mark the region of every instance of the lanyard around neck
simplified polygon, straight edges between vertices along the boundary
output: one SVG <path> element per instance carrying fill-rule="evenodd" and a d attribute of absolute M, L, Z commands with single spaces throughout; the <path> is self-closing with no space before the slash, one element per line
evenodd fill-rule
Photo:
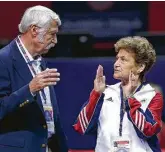
<path fill-rule="evenodd" d="M 29 66 L 34 75 L 36 75 L 37 74 L 33 66 L 32 65 L 30 60 L 25 50 L 20 41 L 19 36 L 18 38 L 17 36 L 16 41 L 19 46 L 20 50 L 23 54 L 27 62 L 27 63 Z M 41 93 L 43 98 L 46 104 L 46 96 L 44 91 L 42 88 Z"/>

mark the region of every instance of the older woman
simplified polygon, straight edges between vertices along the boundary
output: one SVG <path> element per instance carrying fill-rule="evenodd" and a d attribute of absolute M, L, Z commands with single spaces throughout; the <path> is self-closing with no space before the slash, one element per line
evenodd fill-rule
<path fill-rule="evenodd" d="M 121 82 L 114 85 L 106 86 L 105 81 L 105 77 L 103 74 L 103 68 L 100 64 L 97 70 L 96 77 L 94 81 L 94 88 L 91 93 L 88 101 L 83 107 L 74 126 L 75 130 L 83 134 L 93 133 L 97 133 L 97 141 L 95 151 L 96 152 L 152 152 L 150 151 L 157 152 L 161 151 L 158 143 L 157 134 L 161 129 L 161 115 L 163 104 L 162 94 L 156 92 L 154 88 L 149 84 L 146 83 L 144 77 L 146 73 L 152 66 L 156 60 L 156 56 L 155 51 L 150 43 L 145 38 L 141 37 L 127 37 L 119 40 L 115 45 L 115 49 L 117 53 L 116 60 L 114 66 L 114 78 L 120 80 Z"/>

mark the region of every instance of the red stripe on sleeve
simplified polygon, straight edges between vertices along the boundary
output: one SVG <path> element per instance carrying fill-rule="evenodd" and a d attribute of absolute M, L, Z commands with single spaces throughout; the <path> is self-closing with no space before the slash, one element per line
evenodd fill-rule
<path fill-rule="evenodd" d="M 151 118 L 151 116 L 149 114 L 141 112 L 141 110 L 139 108 L 141 107 L 141 103 L 135 99 L 132 98 L 128 99 L 128 103 L 130 107 L 130 112 L 129 110 L 130 116 L 131 118 L 136 127 L 146 136 L 152 136 L 157 133 L 158 133 L 161 128 L 161 115 L 163 107 L 163 98 L 161 94 L 160 93 L 156 93 L 156 94 L 151 101 L 148 107 L 148 109 L 150 112 L 153 118 Z M 155 123 L 154 124 L 150 123 L 152 122 L 155 121 Z"/>
<path fill-rule="evenodd" d="M 101 94 L 97 92 L 94 90 L 93 89 L 90 95 L 88 104 L 84 107 L 83 108 L 80 112 L 78 116 L 77 123 L 73 125 L 74 129 L 78 132 L 82 134 L 84 134 L 94 113 L 95 109 L 96 106 L 99 99 L 101 95 Z"/>

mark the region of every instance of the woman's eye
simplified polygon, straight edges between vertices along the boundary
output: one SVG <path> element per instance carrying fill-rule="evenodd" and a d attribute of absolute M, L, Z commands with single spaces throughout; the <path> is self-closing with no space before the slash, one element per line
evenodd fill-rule
<path fill-rule="evenodd" d="M 121 58 L 122 61 L 126 61 L 126 59 L 125 58 Z"/>

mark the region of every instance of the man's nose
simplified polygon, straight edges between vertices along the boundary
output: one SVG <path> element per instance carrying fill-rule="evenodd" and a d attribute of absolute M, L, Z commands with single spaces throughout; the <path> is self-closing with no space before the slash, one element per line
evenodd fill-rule
<path fill-rule="evenodd" d="M 55 35 L 52 40 L 52 43 L 56 44 L 57 42 L 57 36 Z"/>

